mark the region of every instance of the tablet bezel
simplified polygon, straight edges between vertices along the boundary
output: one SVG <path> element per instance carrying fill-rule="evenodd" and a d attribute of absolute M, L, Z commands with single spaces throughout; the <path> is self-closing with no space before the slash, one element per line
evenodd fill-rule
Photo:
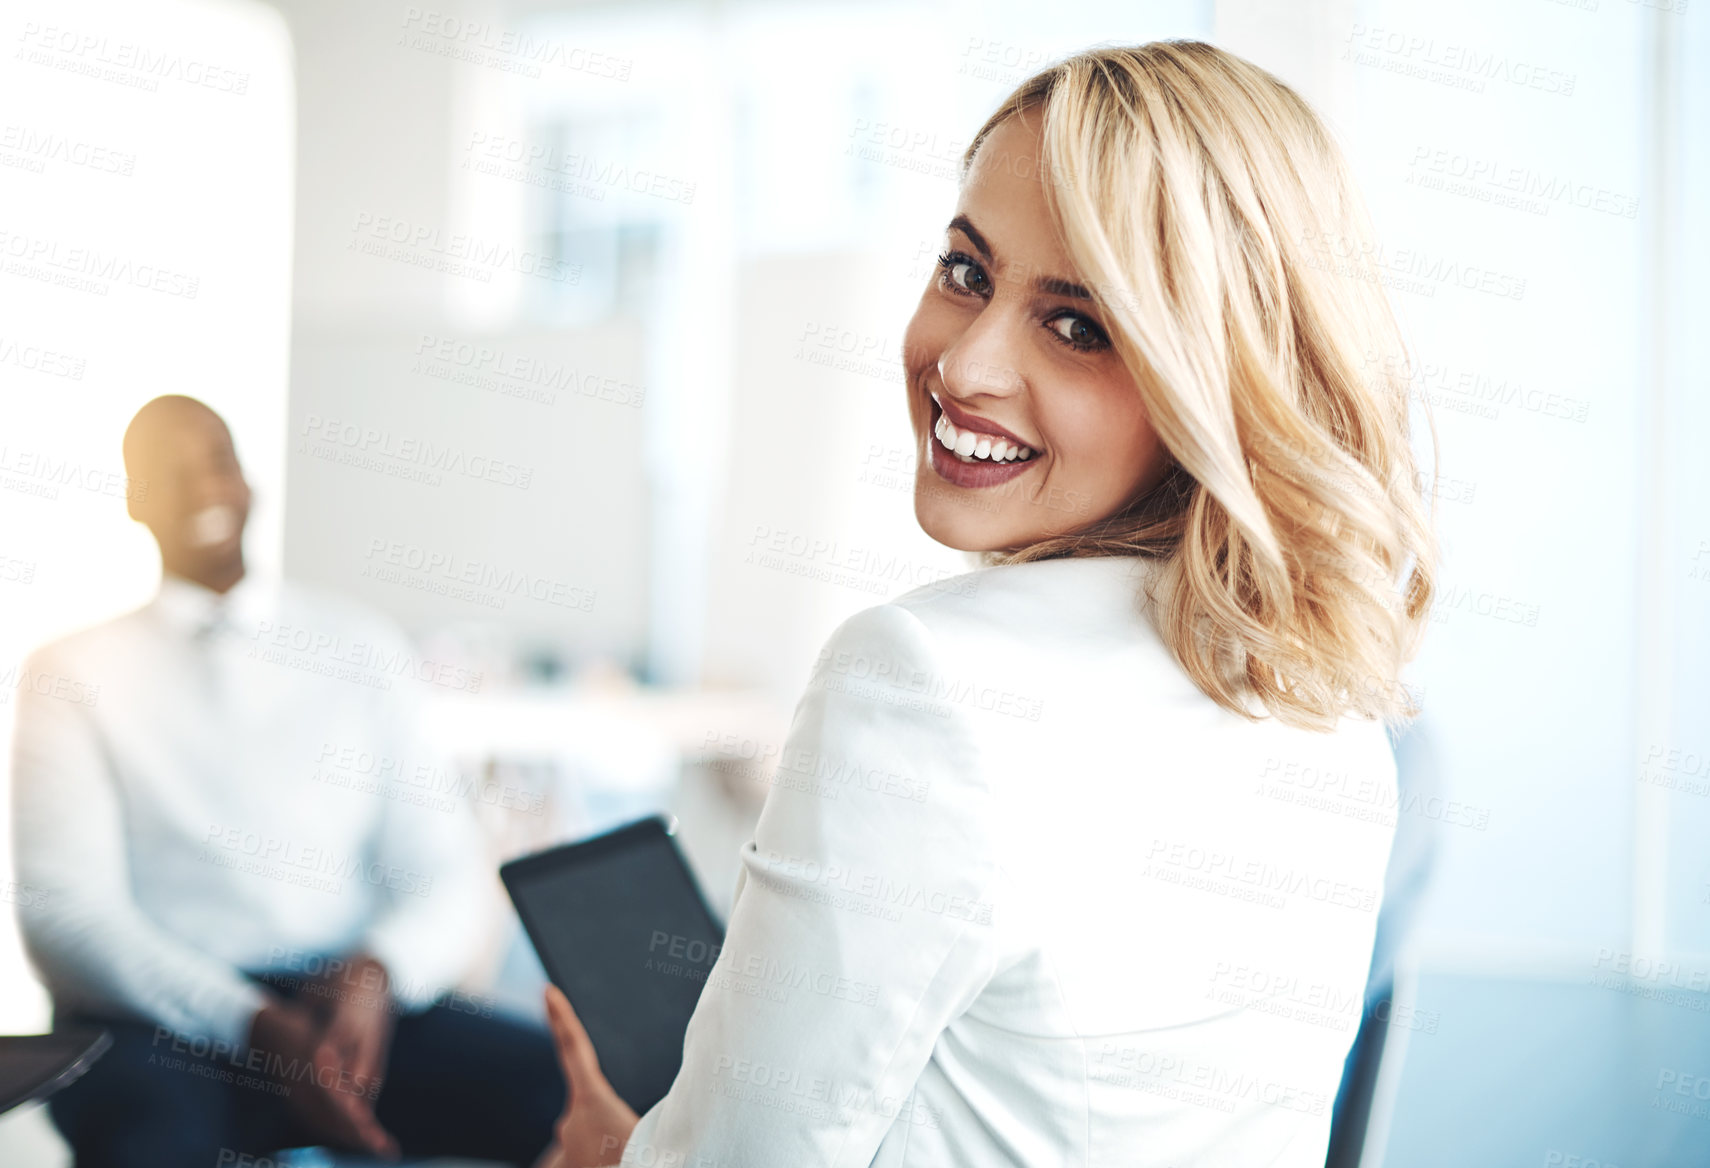
<path fill-rule="evenodd" d="M 543 873 L 559 873 L 578 864 L 663 838 L 692 894 L 694 903 L 721 951 L 727 930 L 708 904 L 700 884 L 677 843 L 676 835 L 663 815 L 652 815 L 582 840 L 562 844 L 506 862 L 499 867 L 500 877 L 536 956 L 550 981 L 575 1002 L 573 991 L 542 940 L 545 931 L 519 890 L 530 878 Z"/>

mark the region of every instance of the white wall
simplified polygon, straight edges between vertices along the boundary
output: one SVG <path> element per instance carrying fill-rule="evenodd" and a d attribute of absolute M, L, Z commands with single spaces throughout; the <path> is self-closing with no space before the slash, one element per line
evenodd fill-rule
<path fill-rule="evenodd" d="M 159 393 L 185 393 L 206 401 L 225 417 L 255 492 L 246 548 L 252 564 L 277 567 L 281 557 L 294 98 L 287 37 L 272 10 L 243 1 L 121 3 L 8 3 L 0 19 L 10 58 L 1 73 L 0 224 L 0 684 L 0 739 L 9 739 L 17 662 L 31 646 L 146 602 L 158 581 L 159 555 L 146 531 L 125 516 L 125 492 L 147 489 L 124 479 L 120 438 L 135 409 Z M 46 1023 L 46 998 L 28 976 L 9 911 L 0 945 L 0 1031 L 26 1031 Z M 0 865 L 12 897 L 7 810 L 0 808 Z"/>
<path fill-rule="evenodd" d="M 301 102 L 290 417 L 290 507 L 285 553 L 290 572 L 390 611 L 417 633 L 477 623 L 511 643 L 575 658 L 604 653 L 629 664 L 645 641 L 648 598 L 649 487 L 642 458 L 647 417 L 658 405 L 640 321 L 622 318 L 575 328 L 529 319 L 526 296 L 543 252 L 523 231 L 528 186 L 469 169 L 473 133 L 530 139 L 516 77 L 445 53 L 460 46 L 409 7 L 281 0 L 295 42 Z M 460 4 L 455 17 L 468 22 L 503 19 L 495 4 Z"/>

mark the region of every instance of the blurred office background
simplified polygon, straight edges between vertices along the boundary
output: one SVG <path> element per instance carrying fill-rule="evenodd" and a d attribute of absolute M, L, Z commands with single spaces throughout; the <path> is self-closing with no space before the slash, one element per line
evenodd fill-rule
<path fill-rule="evenodd" d="M 956 163 L 972 131 L 1010 87 L 1054 57 L 1097 42 L 1197 36 L 1245 54 L 1299 87 L 1334 123 L 1371 202 L 1417 361 L 1404 370 L 1416 402 L 1446 553 L 1440 610 L 1414 677 L 1440 748 L 1445 801 L 1402 808 L 1436 833 L 1439 860 L 1405 970 L 1366 1148 L 1367 1165 L 1710 1164 L 1710 439 L 1706 191 L 1710 184 L 1710 15 L 1690 0 L 1085 0 L 1081 3 L 578 3 L 567 0 L 456 0 L 455 6 L 324 0 L 5 0 L 0 30 L 16 50 L 0 73 L 0 669 L 39 642 L 147 601 L 159 570 L 153 543 L 125 517 L 119 435 L 138 405 L 159 393 L 191 393 L 226 416 L 255 491 L 250 563 L 347 593 L 390 613 L 464 682 L 421 685 L 437 732 L 468 768 L 540 794 L 545 815 L 484 808 L 498 857 L 661 808 L 674 814 L 711 901 L 722 909 L 798 689 L 825 634 L 851 612 L 968 566 L 915 529 L 898 347 L 954 204 Z M 48 1009 L 9 924 L 0 945 L 0 1032 L 41 1029 Z M 478 989 L 533 1009 L 527 955 L 515 939 L 483 962 Z M 0 1120 L 0 1161 L 57 1163 L 42 1115 Z M 54 282 L 74 248 L 171 278 L 92 277 Z M 150 68 L 150 53 L 207 68 Z"/>

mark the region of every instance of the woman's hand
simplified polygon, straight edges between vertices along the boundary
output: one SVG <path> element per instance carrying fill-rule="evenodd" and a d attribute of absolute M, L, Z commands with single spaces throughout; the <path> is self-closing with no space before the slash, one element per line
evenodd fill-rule
<path fill-rule="evenodd" d="M 567 998 L 554 985 L 546 986 L 547 1013 L 568 1087 L 567 1108 L 557 1124 L 554 1143 L 537 1163 L 535 1168 L 601 1168 L 618 1164 L 629 1137 L 640 1117 L 620 1098 L 601 1072 L 593 1046 Z"/>

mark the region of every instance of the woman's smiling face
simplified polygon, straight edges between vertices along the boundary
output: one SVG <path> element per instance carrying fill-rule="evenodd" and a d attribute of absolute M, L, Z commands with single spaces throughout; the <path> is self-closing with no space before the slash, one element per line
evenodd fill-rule
<path fill-rule="evenodd" d="M 1076 530 L 1105 518 L 1162 478 L 1167 459 L 1142 406 L 1137 387 L 1112 348 L 1097 309 L 1070 263 L 1051 220 L 1042 183 L 1037 128 L 1012 115 L 983 141 L 967 174 L 948 233 L 946 250 L 903 338 L 910 414 L 917 442 L 915 511 L 922 530 L 941 544 L 967 551 L 1005 550 Z"/>

